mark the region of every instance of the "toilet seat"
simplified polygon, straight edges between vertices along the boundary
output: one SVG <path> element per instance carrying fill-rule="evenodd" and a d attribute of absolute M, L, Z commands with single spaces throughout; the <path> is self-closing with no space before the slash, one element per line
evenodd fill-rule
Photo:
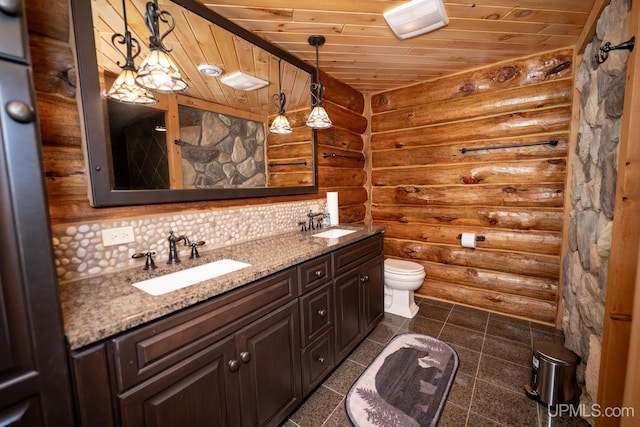
<path fill-rule="evenodd" d="M 385 271 L 392 273 L 410 276 L 413 275 L 419 275 L 424 274 L 424 267 L 418 263 L 410 261 L 394 259 L 386 259 L 384 262 L 384 267 Z"/>

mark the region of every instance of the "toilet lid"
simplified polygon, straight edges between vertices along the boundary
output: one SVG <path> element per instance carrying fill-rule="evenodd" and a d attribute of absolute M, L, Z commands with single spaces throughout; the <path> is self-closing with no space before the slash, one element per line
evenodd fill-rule
<path fill-rule="evenodd" d="M 408 274 L 412 274 L 420 273 L 424 272 L 424 267 L 417 263 L 409 261 L 394 259 L 386 259 L 384 262 L 385 270 L 395 273 Z"/>

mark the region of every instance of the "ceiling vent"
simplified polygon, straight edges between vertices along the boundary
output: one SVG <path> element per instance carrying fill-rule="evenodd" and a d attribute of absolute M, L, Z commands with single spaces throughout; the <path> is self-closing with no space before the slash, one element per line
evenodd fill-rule
<path fill-rule="evenodd" d="M 441 0 L 413 0 L 409 2 L 384 13 L 384 17 L 390 27 L 399 39 L 406 39 L 438 29 L 448 24 L 449 20 Z"/>
<path fill-rule="evenodd" d="M 269 84 L 269 82 L 247 74 L 238 71 L 230 74 L 220 79 L 221 82 L 229 86 L 239 90 L 250 91 L 258 89 L 263 87 Z"/>

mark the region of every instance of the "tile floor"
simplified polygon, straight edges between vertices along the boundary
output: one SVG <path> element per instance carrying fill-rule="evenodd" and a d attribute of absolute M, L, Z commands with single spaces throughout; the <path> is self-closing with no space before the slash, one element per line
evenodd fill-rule
<path fill-rule="evenodd" d="M 453 346 L 459 355 L 460 363 L 456 378 L 439 423 L 440 427 L 466 427 L 515 426 L 519 427 L 566 426 L 588 426 L 587 422 L 579 418 L 564 419 L 556 417 L 549 417 L 545 408 L 525 396 L 523 387 L 530 379 L 533 340 L 543 340 L 563 343 L 562 332 L 550 327 L 462 306 L 428 299 L 415 298 L 421 310 L 413 320 L 386 314 L 383 321 L 367 338 L 301 406 L 282 427 L 327 427 L 331 426 L 346 427 L 352 425 L 346 414 L 344 400 L 349 388 L 390 339 L 396 334 L 408 332 L 421 333 L 439 338 Z"/>

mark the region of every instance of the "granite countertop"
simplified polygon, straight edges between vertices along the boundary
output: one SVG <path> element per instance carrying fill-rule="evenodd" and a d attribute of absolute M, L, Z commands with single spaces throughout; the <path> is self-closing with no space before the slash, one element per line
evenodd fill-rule
<path fill-rule="evenodd" d="M 200 259 L 188 259 L 187 249 L 181 246 L 182 263 L 171 265 L 158 263 L 155 270 L 144 271 L 141 267 L 60 284 L 60 297 L 66 338 L 71 349 L 75 350 L 186 307 L 201 302 L 297 264 L 384 231 L 384 227 L 349 224 L 331 228 L 353 229 L 358 231 L 333 240 L 312 236 L 328 229 L 323 229 L 306 232 L 290 232 L 205 251 L 206 246 L 200 248 Z M 133 283 L 226 258 L 252 264 L 249 267 L 159 296 L 153 296 L 132 286 Z"/>

